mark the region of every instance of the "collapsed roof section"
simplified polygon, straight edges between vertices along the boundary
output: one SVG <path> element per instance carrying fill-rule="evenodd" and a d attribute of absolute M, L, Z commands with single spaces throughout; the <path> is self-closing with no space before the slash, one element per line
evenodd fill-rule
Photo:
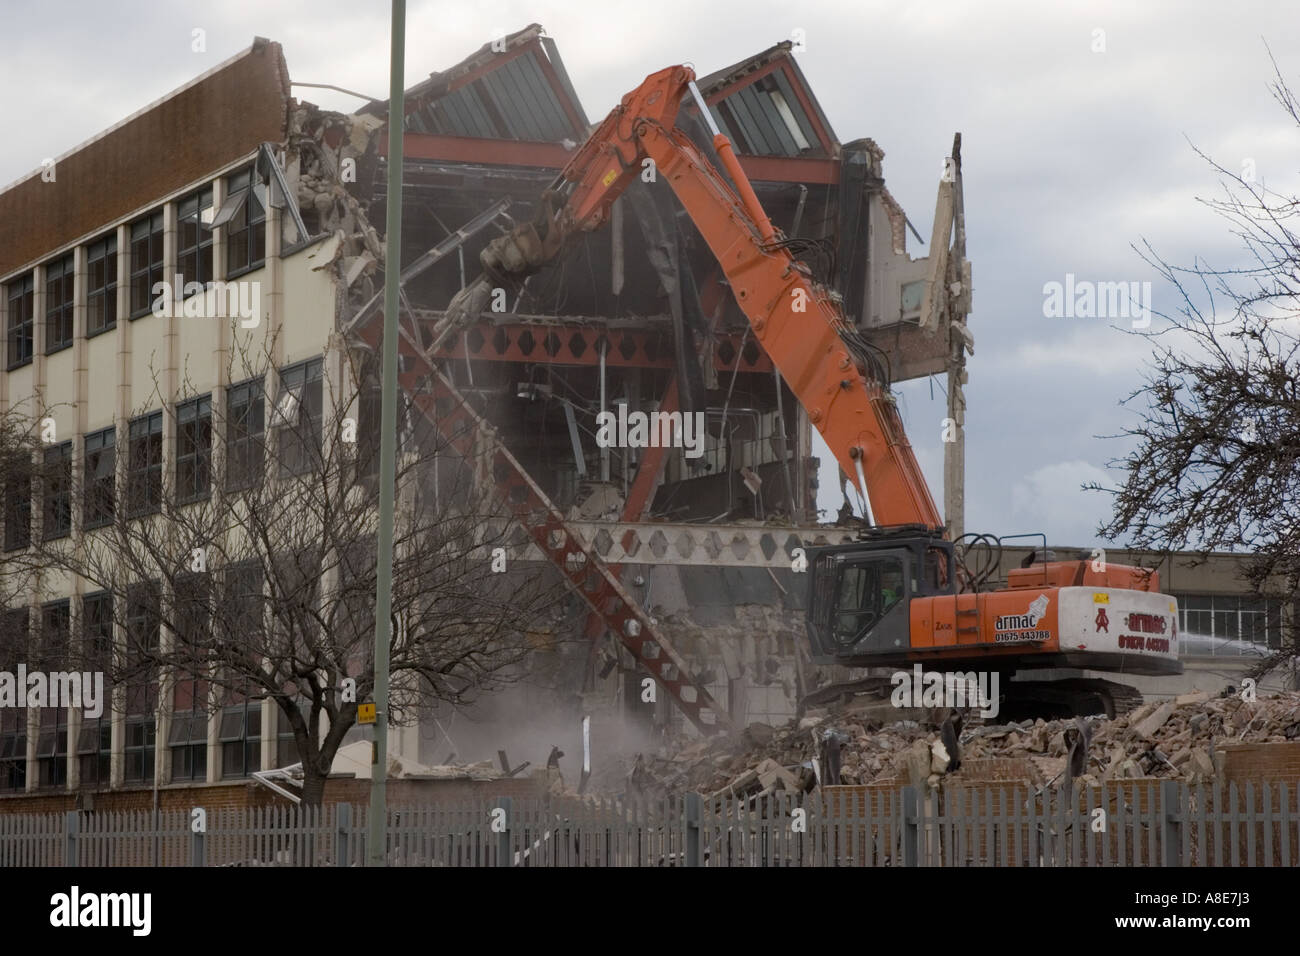
<path fill-rule="evenodd" d="M 931 374 L 944 368 L 946 342 L 917 327 L 926 260 L 913 260 L 906 250 L 907 217 L 885 187 L 882 168 L 884 152 L 869 138 L 841 144 L 797 62 L 791 42 L 785 41 L 697 81 L 718 127 L 729 137 L 770 218 L 786 235 L 809 239 L 810 266 L 843 297 L 846 314 L 893 356 L 895 380 Z M 496 39 L 449 68 L 406 91 L 404 130 L 405 237 L 414 255 L 504 197 L 512 200 L 511 216 L 522 220 L 591 128 L 553 40 L 535 23 L 516 33 Z M 635 208 L 598 237 L 588 237 L 558 268 L 536 277 L 512 311 L 561 319 L 631 321 L 667 316 L 661 279 L 645 265 L 650 259 Z M 477 270 L 476 259 L 481 243 L 466 243 L 462 259 L 448 260 L 412 285 L 415 303 L 439 311 Z M 696 285 L 702 287 L 716 264 L 675 200 L 667 198 L 669 227 L 679 232 Z M 358 198 L 376 204 L 370 220 L 383 222 L 386 142 L 379 138 L 373 175 L 357 185 Z M 712 149 L 694 105 L 686 104 L 678 124 L 710 155 Z M 747 322 L 733 302 L 725 302 L 723 325 L 744 329 Z M 386 116 L 386 102 L 376 101 L 364 109 L 376 118 Z"/>
<path fill-rule="evenodd" d="M 838 143 L 828 121 L 814 97 L 802 72 L 791 53 L 794 44 L 785 41 L 753 57 L 702 78 L 697 82 L 720 127 L 740 153 L 758 156 L 803 156 L 833 158 L 838 154 Z"/>
<path fill-rule="evenodd" d="M 566 72 L 553 39 L 544 36 L 541 26 L 534 24 L 514 34 L 494 40 L 452 68 L 431 74 L 429 79 L 406 91 L 404 128 L 409 132 L 446 136 L 524 141 L 539 143 L 579 143 L 585 136 L 589 123 Z M 385 115 L 387 102 L 370 104 L 365 110 Z"/>

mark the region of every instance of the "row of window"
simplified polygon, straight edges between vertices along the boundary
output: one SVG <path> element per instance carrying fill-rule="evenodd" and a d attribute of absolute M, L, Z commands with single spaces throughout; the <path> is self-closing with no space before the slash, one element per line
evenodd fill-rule
<path fill-rule="evenodd" d="M 37 774 L 37 786 L 60 788 L 67 784 L 70 760 L 78 760 L 81 787 L 107 787 L 112 753 L 110 715 L 82 720 L 74 754 L 68 748 L 68 710 L 43 707 L 39 714 L 35 764 L 27 761 L 28 719 L 24 708 L 0 708 L 0 790 L 24 790 L 30 769 Z M 129 589 L 125 616 L 126 648 L 123 763 L 125 784 L 147 784 L 153 781 L 157 744 L 155 734 L 159 684 L 156 666 L 149 665 L 149 654 L 158 648 L 161 622 L 158 585 L 148 582 Z M 37 632 L 32 635 L 28 609 L 11 609 L 0 614 L 0 639 L 5 667 L 11 669 L 17 660 L 37 661 L 50 670 L 70 667 L 70 600 L 64 599 L 41 605 Z M 172 726 L 166 742 L 172 753 L 172 782 L 207 779 L 209 686 L 203 680 L 187 679 L 176 682 L 171 699 Z M 243 777 L 261 768 L 261 702 L 229 690 L 217 713 L 222 778 Z M 82 597 L 82 639 L 87 659 L 75 662 L 76 670 L 109 670 L 113 644 L 113 595 L 104 591 Z M 185 631 L 186 642 L 197 640 L 193 629 L 211 629 L 206 578 L 199 575 L 178 582 L 175 625 Z M 240 620 L 243 628 L 259 627 L 262 574 L 254 565 L 227 569 L 225 598 L 249 610 Z M 296 745 L 286 721 L 277 740 L 276 766 L 297 762 Z"/>
<path fill-rule="evenodd" d="M 224 228 L 226 240 L 226 276 L 232 277 L 262 265 L 266 254 L 266 185 L 249 167 L 226 178 L 226 197 L 220 210 L 215 210 L 211 184 L 177 202 L 177 247 L 175 271 L 185 284 L 195 282 L 206 285 L 214 280 L 213 255 L 214 229 Z M 155 210 L 129 225 L 129 316 L 132 320 L 150 313 L 156 282 L 173 282 L 173 275 L 164 275 L 163 210 Z M 116 233 L 110 233 L 87 245 L 86 313 L 88 338 L 114 328 L 117 320 L 118 253 Z M 75 259 L 71 252 L 45 265 L 45 353 L 52 354 L 73 345 L 73 324 Z M 7 286 L 6 363 L 11 370 L 32 362 L 35 341 L 34 272 L 11 281 Z M 175 291 L 178 299 L 184 294 L 182 289 Z"/>
<path fill-rule="evenodd" d="M 1227 655 L 1240 655 L 1247 650 L 1243 645 L 1220 645 L 1221 640 L 1238 641 L 1276 650 L 1282 646 L 1281 604 L 1275 600 L 1260 599 L 1237 595 L 1178 595 L 1180 636 L 1194 638 L 1209 638 L 1208 653 L 1216 656 Z"/>
<path fill-rule="evenodd" d="M 111 781 L 111 720 L 107 717 L 82 720 L 74 754 L 68 749 L 68 711 L 46 708 L 41 711 L 34 768 L 39 788 L 65 788 L 72 759 L 79 764 L 79 786 L 89 789 L 108 788 Z M 219 777 L 226 779 L 244 778 L 261 769 L 261 701 L 247 701 L 218 711 Z M 208 714 L 200 712 L 174 713 L 167 743 L 172 755 L 171 782 L 206 781 L 208 762 Z M 24 709 L 6 708 L 0 715 L 0 792 L 25 790 L 29 769 L 27 758 L 27 717 Z M 157 750 L 155 717 L 127 717 L 123 743 L 124 785 L 147 785 L 153 783 Z M 297 746 L 291 730 L 282 730 L 276 738 L 275 767 L 298 763 Z"/>
<path fill-rule="evenodd" d="M 9 476 L 5 490 L 3 547 L 6 551 L 26 548 L 32 541 L 33 494 L 40 492 L 43 538 L 50 541 L 70 534 L 74 505 L 72 440 L 46 448 L 39 483 L 19 467 Z M 282 476 L 305 473 L 320 456 L 323 413 L 322 360 L 318 358 L 283 369 L 279 376 L 279 390 L 270 425 L 276 429 L 277 457 Z M 251 487 L 263 476 L 267 426 L 263 379 L 259 377 L 225 389 L 225 489 L 233 493 Z M 193 503 L 209 497 L 212 481 L 212 397 L 201 396 L 177 405 L 173 467 L 177 504 Z M 163 487 L 163 412 L 157 411 L 131 419 L 127 425 L 125 513 L 129 519 L 160 511 Z M 112 427 L 83 436 L 82 526 L 89 530 L 111 524 L 116 510 L 117 428 Z M 374 459 L 368 451 L 362 461 Z M 373 436 L 371 428 L 360 433 Z"/>

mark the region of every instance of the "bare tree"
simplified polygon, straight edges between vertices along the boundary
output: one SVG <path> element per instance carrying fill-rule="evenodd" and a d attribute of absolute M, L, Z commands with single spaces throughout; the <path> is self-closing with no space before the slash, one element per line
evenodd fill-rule
<path fill-rule="evenodd" d="M 349 394 L 334 395 L 315 364 L 280 374 L 273 393 L 257 376 L 273 367 L 267 358 L 239 357 L 252 384 L 216 408 L 194 400 L 161 405 L 174 422 L 178 453 L 166 475 L 160 465 L 161 437 L 126 442 L 125 487 L 104 527 L 42 546 L 40 559 L 114 595 L 114 614 L 128 638 L 110 664 L 113 685 L 158 684 L 164 709 L 176 680 L 196 681 L 209 708 L 231 700 L 271 698 L 293 734 L 303 769 L 303 803 L 318 804 L 336 752 L 356 720 L 357 704 L 372 698 L 378 480 L 378 390 L 369 366 L 355 353 L 343 358 Z M 435 700 L 463 704 L 524 674 L 531 646 L 528 636 L 555 623 L 568 609 L 567 592 L 548 568 L 514 561 L 522 533 L 439 433 L 402 402 L 396 467 L 398 504 L 394 543 L 391 720 L 402 724 Z M 81 495 L 97 493 L 87 480 Z"/>
<path fill-rule="evenodd" d="M 1089 487 L 1114 493 L 1114 514 L 1098 533 L 1166 554 L 1175 550 L 1251 552 L 1246 578 L 1258 594 L 1293 606 L 1300 595 L 1300 245 L 1295 230 L 1300 198 L 1282 195 L 1255 181 L 1253 170 L 1230 171 L 1199 152 L 1219 175 L 1224 197 L 1201 201 L 1226 219 L 1246 250 L 1242 265 L 1215 268 L 1198 259 L 1191 267 L 1173 267 L 1145 245 L 1141 254 L 1179 294 L 1176 314 L 1159 313 L 1169 326 L 1143 331 L 1154 351 L 1142 385 L 1123 402 L 1138 414 L 1138 423 L 1123 432 L 1133 443 L 1126 456 L 1110 463 L 1125 472 L 1119 488 Z M 1300 126 L 1300 105 L 1274 64 L 1270 92 L 1293 122 Z M 1292 617 L 1284 614 L 1282 648 L 1255 669 L 1262 674 L 1298 653 Z"/>
<path fill-rule="evenodd" d="M 36 407 L 30 402 L 9 407 L 0 413 L 0 498 L 3 502 L 3 510 L 0 514 L 0 580 L 0 607 L 11 607 L 21 602 L 20 597 L 29 590 L 35 568 L 26 549 L 32 534 L 32 511 L 39 499 L 45 447 L 52 436 L 49 428 L 50 410 Z"/>

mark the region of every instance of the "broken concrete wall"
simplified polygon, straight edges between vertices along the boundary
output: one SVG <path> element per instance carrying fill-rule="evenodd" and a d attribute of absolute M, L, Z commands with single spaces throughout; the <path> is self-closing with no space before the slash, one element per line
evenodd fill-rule
<path fill-rule="evenodd" d="M 685 566 L 656 566 L 640 572 L 648 587 L 642 587 L 649 609 L 676 648 L 706 677 L 705 686 L 719 703 L 732 709 L 733 718 L 740 726 L 755 721 L 782 723 L 794 714 L 799 692 L 797 655 L 804 649 L 803 582 L 794 572 L 762 569 Z"/>
<path fill-rule="evenodd" d="M 368 115 L 350 115 L 322 110 L 310 103 L 297 104 L 291 115 L 285 162 L 286 177 L 310 233 L 337 235 L 342 239 L 332 265 L 348 298 L 345 319 L 375 294 L 384 258 L 384 245 L 378 230 L 368 219 L 369 200 L 355 184 L 371 181 L 377 150 L 377 140 L 384 127 L 383 121 Z"/>

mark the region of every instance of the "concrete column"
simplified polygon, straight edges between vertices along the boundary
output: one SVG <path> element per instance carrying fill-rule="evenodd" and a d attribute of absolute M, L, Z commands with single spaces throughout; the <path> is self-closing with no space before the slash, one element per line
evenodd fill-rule
<path fill-rule="evenodd" d="M 210 685 L 208 698 L 211 711 L 207 726 L 207 753 L 205 781 L 211 785 L 221 780 L 221 766 L 222 748 L 219 738 L 219 730 L 222 711 L 221 703 L 224 699 L 224 693 Z"/>
<path fill-rule="evenodd" d="M 964 384 L 967 377 L 961 341 L 953 344 L 954 357 L 948 363 L 947 416 L 954 423 L 952 433 L 954 440 L 944 442 L 944 515 L 950 540 L 955 540 L 964 534 L 964 511 L 965 411 Z"/>
<path fill-rule="evenodd" d="M 29 793 L 36 791 L 38 786 L 39 768 L 36 755 L 39 735 L 39 708 L 27 707 L 25 713 L 27 724 L 27 731 L 25 760 L 26 766 L 25 791 Z M 28 615 L 29 635 L 34 635 L 39 624 L 39 609 L 35 604 L 27 607 Z M 40 594 L 39 584 L 33 594 Z"/>
<path fill-rule="evenodd" d="M 83 720 L 83 710 L 79 708 L 69 708 L 68 729 L 67 733 L 68 761 L 66 789 L 74 792 L 80 786 L 80 765 L 77 745 Z M 84 582 L 79 578 L 74 581 L 74 589 L 70 602 L 69 629 L 70 646 L 78 649 L 82 648 L 84 632 L 82 625 L 83 616 L 82 597 Z M 79 530 L 79 525 L 74 517 L 74 536 Z M 78 509 L 74 507 L 74 515 Z"/>
<path fill-rule="evenodd" d="M 0 342 L 0 369 L 7 368 L 8 359 L 7 352 L 8 306 L 8 286 L 0 283 L 0 329 L 6 333 L 4 340 Z M 0 375 L 0 412 L 7 412 L 10 406 L 9 387 L 9 376 L 7 372 Z"/>
<path fill-rule="evenodd" d="M 45 357 L 46 331 L 45 315 L 46 303 L 46 268 L 41 264 L 33 269 L 33 388 L 35 402 L 33 413 L 43 416 L 45 409 L 46 366 Z"/>
<path fill-rule="evenodd" d="M 285 318 L 285 301 L 282 263 L 280 259 L 282 210 L 268 205 L 265 226 L 267 230 L 265 271 L 268 288 L 263 289 L 269 315 L 268 324 L 268 335 L 272 345 L 272 359 L 277 368 L 284 363 L 284 347 L 280 334 Z"/>
<path fill-rule="evenodd" d="M 130 225 L 122 224 L 117 229 L 117 319 L 115 332 L 117 348 L 117 399 L 116 418 L 120 424 L 130 417 L 132 399 L 130 370 L 132 323 L 129 319 L 130 309 Z M 117 457 L 119 464 L 123 456 L 118 453 Z"/>
<path fill-rule="evenodd" d="M 172 406 L 176 399 L 179 386 L 180 346 L 179 330 L 182 319 L 167 317 L 160 319 L 155 317 L 151 320 L 164 322 L 162 353 L 165 363 L 161 383 L 162 396 L 154 396 L 150 404 L 160 403 L 164 412 L 162 429 L 163 445 L 163 496 L 166 501 L 174 492 L 174 451 L 176 427 Z M 164 208 L 164 278 L 169 282 L 174 282 L 178 267 L 178 206 L 174 203 L 167 203 Z M 178 309 L 183 289 L 175 289 L 173 293 L 173 307 Z"/>
<path fill-rule="evenodd" d="M 79 437 L 85 433 L 88 421 L 88 392 L 89 382 L 87 330 L 87 314 L 88 258 L 86 245 L 78 245 L 74 251 L 74 302 L 73 317 L 74 325 L 73 336 L 76 418 L 76 433 Z M 77 532 L 80 527 L 74 508 L 73 533 Z M 74 480 L 79 473 L 74 456 Z"/>
<path fill-rule="evenodd" d="M 119 684 L 111 687 L 111 723 L 110 786 L 113 790 L 122 788 L 124 781 L 125 761 L 124 757 L 125 731 L 126 687 Z M 114 669 L 120 671 L 125 665 L 127 649 L 127 634 L 125 622 L 126 605 L 116 606 L 124 598 L 114 595 Z M 123 487 L 119 471 L 118 490 Z"/>
<path fill-rule="evenodd" d="M 158 684 L 158 698 L 155 710 L 155 760 L 154 785 L 159 786 L 171 782 L 171 754 L 166 742 L 169 735 L 172 722 L 173 696 L 177 675 L 170 667 L 161 669 Z M 175 593 L 164 578 L 160 583 L 160 609 L 164 621 L 175 619 Z M 160 625 L 159 648 L 162 655 L 170 653 L 174 646 L 174 632 L 165 623 Z M 165 467 L 168 460 L 165 453 L 164 458 Z"/>

